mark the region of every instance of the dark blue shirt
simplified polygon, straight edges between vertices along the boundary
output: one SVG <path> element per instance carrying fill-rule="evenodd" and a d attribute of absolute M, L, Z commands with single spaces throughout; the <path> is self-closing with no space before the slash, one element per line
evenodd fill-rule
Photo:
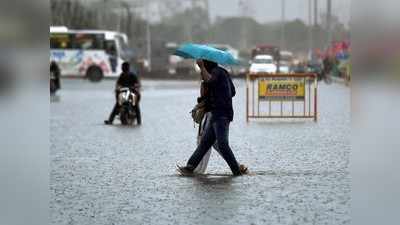
<path fill-rule="evenodd" d="M 117 81 L 117 84 L 123 87 L 133 87 L 138 84 L 140 85 L 139 79 L 138 79 L 137 75 L 131 72 L 127 73 L 121 73 L 121 74 Z"/>
<path fill-rule="evenodd" d="M 209 108 L 214 118 L 219 117 L 225 117 L 232 121 L 234 114 L 232 104 L 232 97 L 235 96 L 236 92 L 235 88 L 228 72 L 224 69 L 220 67 L 215 67 L 211 72 L 211 79 L 206 82 L 209 91 L 208 100 Z"/>

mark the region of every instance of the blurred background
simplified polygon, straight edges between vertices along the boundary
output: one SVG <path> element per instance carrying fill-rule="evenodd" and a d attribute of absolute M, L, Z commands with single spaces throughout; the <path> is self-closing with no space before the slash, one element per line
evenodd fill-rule
<path fill-rule="evenodd" d="M 76 1 L 62 0 L 10 1 L 0 1 L 0 47 L 2 51 L 0 58 L 0 91 L 1 116 L 0 177 L 2 181 L 0 196 L 2 201 L 0 213 L 1 224 L 26 224 L 27 219 L 32 224 L 49 224 L 48 208 L 49 198 L 49 127 L 48 60 L 53 57 L 49 52 L 49 24 L 55 34 L 69 30 L 108 30 L 125 34 L 124 59 L 132 60 L 143 76 L 183 78 L 179 71 L 193 70 L 193 64 L 187 65 L 170 55 L 179 44 L 189 41 L 220 45 L 225 49 L 234 49 L 244 65 L 239 74 L 249 69 L 252 53 L 258 46 L 277 47 L 281 50 L 291 52 L 297 61 L 309 61 L 315 58 L 321 59 L 334 49 L 339 53 L 336 58 L 341 59 L 351 40 L 352 64 L 349 74 L 353 74 L 351 85 L 352 111 L 351 188 L 352 224 L 398 224 L 399 192 L 398 160 L 399 156 L 399 123 L 397 117 L 400 112 L 398 101 L 400 74 L 399 15 L 400 5 L 398 0 L 383 0 L 379 1 L 365 0 L 300 0 L 238 1 L 232 0 L 198 1 L 180 0 L 138 1 L 86 0 Z"/>
<path fill-rule="evenodd" d="M 127 0 L 76 1 L 66 0 L 50 0 L 50 89 L 51 93 L 50 118 L 50 195 L 51 220 L 55 223 L 104 224 L 293 224 L 301 220 L 306 224 L 349 224 L 350 177 L 348 172 L 350 145 L 350 97 L 349 84 L 351 75 L 350 6 L 347 0 L 220 0 L 216 1 L 198 0 L 161 0 L 157 1 Z M 196 102 L 200 87 L 200 75 L 193 59 L 186 60 L 173 55 L 177 48 L 187 42 L 206 44 L 230 53 L 240 63 L 225 67 L 233 77 L 237 95 L 232 99 L 236 117 L 231 125 L 230 142 L 239 160 L 264 175 L 234 179 L 204 179 L 203 184 L 194 184 L 192 179 L 184 180 L 175 174 L 175 162 L 184 162 L 196 145 L 194 136 L 197 132 L 188 113 Z M 111 126 L 103 125 L 115 103 L 115 80 L 121 73 L 120 67 L 123 61 L 129 61 L 142 81 L 140 106 L 143 118 L 142 125 L 123 126 L 123 115 Z M 252 92 L 247 90 L 252 87 L 244 79 L 248 73 L 277 73 L 292 74 L 317 73 L 319 81 L 327 74 L 339 82 L 320 82 L 317 94 L 317 83 L 316 79 L 278 77 L 277 81 L 298 81 L 296 88 L 304 85 L 298 101 L 290 97 L 261 102 L 259 80 L 253 80 Z M 253 115 L 290 115 L 315 116 L 316 122 L 294 119 L 247 121 L 251 101 Z M 230 173 L 216 153 L 210 161 L 210 173 Z M 284 82 L 275 87 L 289 87 Z"/>
<path fill-rule="evenodd" d="M 190 77 L 195 70 L 193 62 L 188 62 L 172 55 L 175 49 L 182 43 L 189 42 L 208 44 L 230 53 L 240 61 L 240 65 L 229 68 L 234 76 L 244 76 L 250 67 L 251 61 L 257 53 L 268 53 L 272 49 L 276 49 L 282 53 L 282 63 L 292 67 L 309 62 L 315 67 L 325 58 L 330 56 L 346 62 L 341 67 L 346 69 L 350 51 L 350 33 L 349 29 L 350 19 L 350 2 L 345 0 L 283 0 L 279 1 L 237 0 L 230 1 L 226 0 L 215 1 L 199 0 L 151 0 L 147 1 L 139 0 L 50 0 L 51 10 L 51 45 L 52 49 L 59 49 L 62 41 L 68 41 L 62 36 L 57 36 L 62 29 L 75 30 L 86 30 L 87 35 L 94 30 L 105 30 L 118 32 L 126 36 L 125 41 L 121 49 L 122 60 L 130 61 L 134 63 L 143 76 L 163 78 L 167 77 L 184 78 Z M 52 59 L 57 59 L 57 55 L 53 55 Z M 336 76 L 341 76 L 338 71 Z"/>

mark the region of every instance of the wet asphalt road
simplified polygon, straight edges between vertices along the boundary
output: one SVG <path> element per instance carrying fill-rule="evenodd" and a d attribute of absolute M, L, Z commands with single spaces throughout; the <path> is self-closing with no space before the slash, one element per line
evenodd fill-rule
<path fill-rule="evenodd" d="M 95 84 L 82 80 L 62 80 L 62 89 L 51 100 L 51 138 L 50 162 L 51 218 L 53 224 L 105 225 L 170 224 L 210 225 L 215 224 L 318 224 L 349 224 L 350 178 L 348 173 L 350 148 L 350 90 L 339 84 L 320 85 L 320 122 L 245 122 L 245 90 L 243 81 L 235 81 L 238 93 L 234 100 L 235 120 L 231 125 L 230 136 L 231 147 L 239 160 L 259 175 L 238 177 L 222 176 L 212 176 L 200 178 L 191 178 L 176 176 L 175 162 L 184 163 L 195 148 L 196 130 L 188 112 L 191 108 L 198 93 L 199 83 L 188 81 L 145 81 L 142 100 L 143 125 L 139 127 L 122 127 L 116 119 L 116 126 L 103 126 L 103 120 L 107 118 L 114 103 L 113 89 L 114 81 L 108 80 Z M 210 159 L 209 173 L 230 173 L 229 168 L 215 151 Z"/>

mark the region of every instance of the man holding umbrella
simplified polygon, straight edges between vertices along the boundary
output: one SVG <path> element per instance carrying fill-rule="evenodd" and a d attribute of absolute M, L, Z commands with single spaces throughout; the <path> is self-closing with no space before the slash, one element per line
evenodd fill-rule
<path fill-rule="evenodd" d="M 208 107 L 211 112 L 211 122 L 207 124 L 199 144 L 197 148 L 188 161 L 186 166 L 178 167 L 179 172 L 185 175 L 191 175 L 209 149 L 216 142 L 220 153 L 229 166 L 233 174 L 237 176 L 247 172 L 247 168 L 238 163 L 229 145 L 229 125 L 232 120 L 234 114 L 232 104 L 232 98 L 236 94 L 234 86 L 228 72 L 213 61 L 202 59 L 198 59 L 197 63 L 201 71 L 201 75 L 202 81 L 207 88 L 208 89 L 207 100 Z M 209 59 L 210 58 L 218 62 L 218 57 L 209 57 L 211 51 L 206 51 L 205 58 Z M 178 55 L 183 55 L 189 59 L 188 52 L 181 54 L 177 49 Z M 201 58 L 201 56 L 194 57 L 192 58 Z"/>

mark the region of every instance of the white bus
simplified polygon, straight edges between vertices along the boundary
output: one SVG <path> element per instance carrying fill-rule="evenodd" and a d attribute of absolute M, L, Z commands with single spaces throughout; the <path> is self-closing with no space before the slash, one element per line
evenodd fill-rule
<path fill-rule="evenodd" d="M 61 70 L 61 76 L 70 76 L 85 77 L 92 81 L 99 81 L 104 77 L 117 77 L 121 72 L 121 64 L 125 61 L 131 61 L 133 57 L 128 47 L 128 39 L 125 34 L 113 31 L 95 30 L 71 30 L 65 27 L 50 27 L 50 62 L 55 62 Z"/>

